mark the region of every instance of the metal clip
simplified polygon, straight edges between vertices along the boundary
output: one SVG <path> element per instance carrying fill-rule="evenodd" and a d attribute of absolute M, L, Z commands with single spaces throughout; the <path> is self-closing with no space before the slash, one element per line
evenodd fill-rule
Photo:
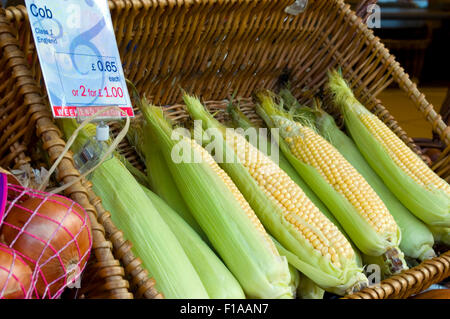
<path fill-rule="evenodd" d="M 94 138 L 88 140 L 78 153 L 74 154 L 73 159 L 77 168 L 82 174 L 89 170 L 100 162 L 101 159 L 107 148 L 105 142 L 98 141 Z"/>
<path fill-rule="evenodd" d="M 285 8 L 285 12 L 292 15 L 297 15 L 305 11 L 308 4 L 308 0 L 296 0 L 293 4 Z"/>

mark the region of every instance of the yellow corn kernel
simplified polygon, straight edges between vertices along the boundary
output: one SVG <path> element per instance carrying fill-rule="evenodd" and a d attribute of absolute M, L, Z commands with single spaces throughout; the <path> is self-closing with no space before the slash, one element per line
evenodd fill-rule
<path fill-rule="evenodd" d="M 347 199 L 357 210 L 360 215 L 380 234 L 388 232 L 396 234 L 398 226 L 386 207 L 379 197 L 358 171 L 333 147 L 323 138 L 310 128 L 296 123 L 297 132 L 292 142 L 288 144 L 293 154 L 302 161 L 316 168 L 325 179 L 333 188 Z"/>
<path fill-rule="evenodd" d="M 201 146 L 194 140 L 190 140 L 191 142 L 191 146 L 198 151 L 201 155 L 202 161 L 209 165 L 216 174 L 220 177 L 231 192 L 242 208 L 246 214 L 255 226 L 260 232 L 266 240 L 271 249 L 274 254 L 279 256 L 278 250 L 276 248 L 272 240 L 267 233 L 264 227 L 242 194 L 224 170 L 220 168 L 220 167 L 211 155 Z"/>
<path fill-rule="evenodd" d="M 366 114 L 361 114 L 361 120 L 373 135 L 386 149 L 393 160 L 404 172 L 418 183 L 430 189 L 433 187 L 443 190 L 448 195 L 450 195 L 450 185 L 434 173 L 404 142 L 377 117 Z"/>
<path fill-rule="evenodd" d="M 330 71 L 329 76 L 329 90 L 333 101 L 342 111 L 346 127 L 359 150 L 373 169 L 382 179 L 384 183 L 409 211 L 428 225 L 439 227 L 450 227 L 450 186 L 436 174 L 406 145 L 379 119 L 357 100 L 350 87 L 341 75 L 336 71 Z"/>
<path fill-rule="evenodd" d="M 242 136 L 238 134 L 234 134 L 234 141 L 233 146 L 236 154 L 241 162 L 263 190 L 265 194 L 281 208 L 285 219 L 291 224 L 295 226 L 316 250 L 320 252 L 322 256 L 327 257 L 337 266 L 340 266 L 339 256 L 350 259 L 354 257 L 354 252 L 350 244 L 334 224 L 329 221 L 309 199 L 295 182 L 270 159 L 252 145 Z"/>

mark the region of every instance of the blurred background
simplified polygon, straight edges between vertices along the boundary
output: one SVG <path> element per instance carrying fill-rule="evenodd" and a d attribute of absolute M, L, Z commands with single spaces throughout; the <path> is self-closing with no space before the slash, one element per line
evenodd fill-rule
<path fill-rule="evenodd" d="M 450 42 L 450 0 L 389 0 L 370 1 L 346 0 L 361 16 L 374 13 L 366 8 L 375 2 L 380 8 L 380 28 L 373 28 L 374 33 L 378 36 L 417 85 L 427 98 L 441 114 L 444 120 L 449 124 L 450 112 L 450 55 L 448 49 Z M 409 135 L 424 145 L 433 139 L 431 125 L 423 121 L 423 115 L 418 111 L 414 107 L 398 88 L 390 87 L 383 92 L 379 98 L 388 107 L 392 114 Z"/>

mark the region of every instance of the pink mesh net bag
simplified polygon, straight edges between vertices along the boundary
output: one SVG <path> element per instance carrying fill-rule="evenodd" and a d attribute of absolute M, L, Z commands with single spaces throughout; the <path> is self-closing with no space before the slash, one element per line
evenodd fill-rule
<path fill-rule="evenodd" d="M 8 181 L 6 174 L 0 173 L 0 299 L 55 299 L 60 297 L 65 288 L 77 284 L 89 258 L 92 246 L 91 225 L 87 214 L 82 207 L 75 202 L 65 197 L 34 190 L 17 185 Z"/>

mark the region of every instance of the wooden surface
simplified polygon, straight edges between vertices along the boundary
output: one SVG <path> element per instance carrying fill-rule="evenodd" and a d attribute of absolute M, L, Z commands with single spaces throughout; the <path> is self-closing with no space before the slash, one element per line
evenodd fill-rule
<path fill-rule="evenodd" d="M 432 126 L 429 122 L 425 121 L 423 113 L 416 109 L 410 99 L 399 89 L 385 89 L 379 96 L 379 98 L 392 115 L 399 123 L 399 124 L 411 138 L 432 138 Z M 434 105 L 437 112 L 439 112 L 446 95 L 448 88 L 444 87 L 424 87 L 420 89 L 425 95 L 430 102 L 430 103 Z"/>

